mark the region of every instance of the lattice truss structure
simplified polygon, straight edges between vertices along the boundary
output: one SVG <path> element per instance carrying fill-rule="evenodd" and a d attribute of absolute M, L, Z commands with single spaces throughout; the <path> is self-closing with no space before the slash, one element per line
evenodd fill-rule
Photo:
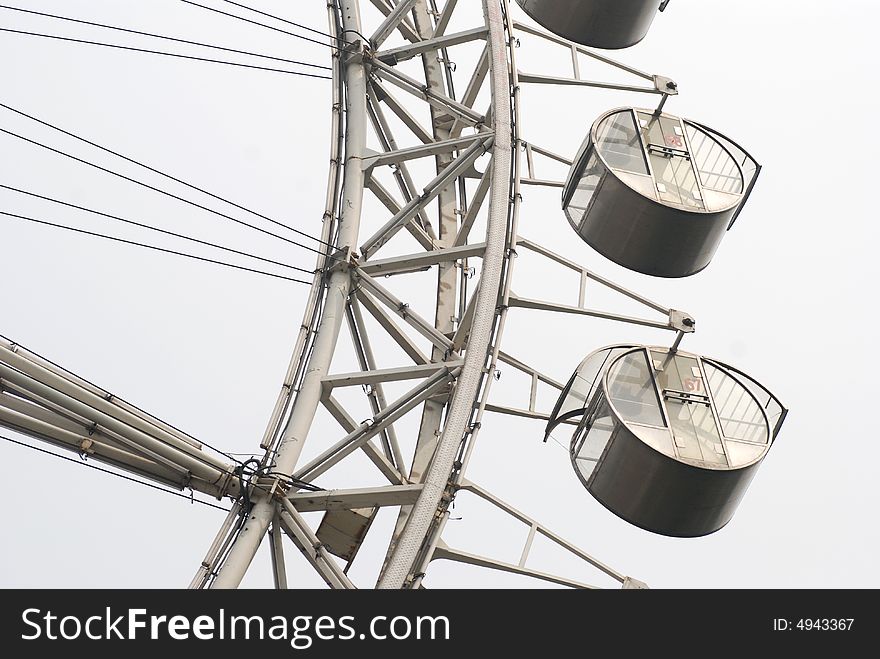
<path fill-rule="evenodd" d="M 194 588 L 238 587 L 262 542 L 270 544 L 276 587 L 287 588 L 285 537 L 331 588 L 354 588 L 348 572 L 380 509 L 391 506 L 400 512 L 375 584 L 382 588 L 419 588 L 433 561 L 444 559 L 575 587 L 589 587 L 575 578 L 530 568 L 529 557 L 534 539 L 542 537 L 628 588 L 644 586 L 596 559 L 466 477 L 469 463 L 481 435 L 492 431 L 488 416 L 499 414 L 541 420 L 550 414 L 539 405 L 539 388 L 558 393 L 564 385 L 503 349 L 502 338 L 513 311 L 525 310 L 607 319 L 669 331 L 675 345 L 694 328 L 689 316 L 630 291 L 541 245 L 536 236 L 523 236 L 518 227 L 524 186 L 562 188 L 563 183 L 541 172 L 570 167 L 571 159 L 528 141 L 521 120 L 521 96 L 526 85 L 606 88 L 648 94 L 659 107 L 677 90 L 668 78 L 645 73 L 512 18 L 507 1 L 411 0 L 329 0 L 328 30 L 340 45 L 332 50 L 332 145 L 322 240 L 335 247 L 321 254 L 287 374 L 262 441 L 262 456 L 243 465 L 231 463 L 197 440 L 9 340 L 0 341 L 0 424 L 150 480 L 232 501 L 232 507 L 190 586 Z M 457 549 L 443 540 L 454 500 L 466 492 L 522 525 L 525 540 L 518 563 Z M 567 270 L 581 294 L 566 304 L 516 295 L 513 285 L 517 257 L 529 252 Z M 571 70 L 552 76 L 520 72 L 517 61 L 522 34 L 570 55 Z M 527 406 L 511 406 L 491 395 L 500 366 L 525 376 Z M 644 318 L 588 307 L 591 286 L 605 289 L 644 308 Z M 586 80 L 580 70 L 584 59 L 632 79 L 627 83 Z M 336 421 L 336 435 L 317 429 L 316 416 L 328 413 Z M 345 468 L 357 456 L 357 468 Z"/>

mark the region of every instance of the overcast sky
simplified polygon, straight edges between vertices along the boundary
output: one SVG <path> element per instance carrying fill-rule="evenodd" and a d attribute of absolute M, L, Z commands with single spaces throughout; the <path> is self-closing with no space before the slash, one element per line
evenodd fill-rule
<path fill-rule="evenodd" d="M 711 125 L 744 145 L 765 166 L 754 195 L 708 270 L 684 280 L 658 280 L 619 268 L 573 237 L 554 189 L 525 188 L 520 233 L 666 305 L 693 313 L 699 330 L 682 347 L 733 364 L 768 386 L 792 411 L 731 524 L 706 539 L 671 539 L 639 530 L 609 513 L 581 487 L 563 447 L 541 442 L 544 424 L 487 414 L 468 476 L 618 570 L 658 587 L 880 587 L 875 562 L 879 550 L 877 468 L 880 446 L 874 423 L 876 371 L 872 364 L 878 278 L 874 159 L 880 145 L 871 123 L 880 10 L 874 2 L 672 0 L 643 43 L 613 56 L 644 70 L 674 78 L 682 90 L 666 110 Z M 280 385 L 301 319 L 307 287 L 0 218 L 0 332 L 214 445 L 247 456 L 256 451 Z M 330 84 L 324 81 L 0 32 L 0 101 L 315 234 L 320 233 L 329 149 Z M 0 558 L 0 585 L 7 587 L 186 587 L 224 514 L 0 441 L 8 511 Z M 236 227 L 175 201 L 0 133 L 0 182 L 307 267 L 314 263 L 311 254 Z M 176 0 L 17 0 L 15 6 L 327 65 L 330 49 L 209 13 Z M 563 318 L 516 310 L 512 312 L 502 347 L 563 382 L 584 356 L 599 346 L 620 342 L 670 343 L 670 333 L 584 318 Z M 523 88 L 523 138 L 572 157 L 593 120 L 604 110 L 623 105 L 652 107 L 656 97 L 582 89 Z M 516 562 L 527 530 L 462 495 L 447 528 L 450 545 Z M 205 56 L 205 50 L 0 11 L 1 27 Z M 185 190 L 1 109 L 0 126 L 179 194 Z M 1 190 L 0 209 L 165 245 L 179 245 Z M 513 285 L 518 294 L 573 304 L 578 282 L 535 259 L 521 258 Z M 359 586 L 371 586 L 396 514 L 383 510 L 351 574 Z M 435 562 L 426 586 L 529 585 L 503 575 Z M 253 6 L 323 30 L 327 24 L 324 0 L 246 0 Z M 517 54 L 521 70 L 566 76 L 566 54 L 524 38 Z M 537 544 L 534 565 L 602 586 L 614 582 Z M 349 487 L 374 482 L 368 461 L 328 473 L 322 487 Z M 431 272 L 394 290 L 430 318 Z M 493 400 L 523 406 L 528 383 L 505 367 Z M 287 564 L 292 585 L 317 586 L 320 582 L 290 547 Z M 320 416 L 306 458 L 342 434 L 325 416 Z M 261 551 L 243 585 L 271 586 L 269 558 Z M 365 236 L 388 219 L 371 199 L 366 205 Z M 453 50 L 462 89 L 474 49 Z M 598 80 L 626 80 L 605 66 L 589 65 L 583 75 Z M 353 370 L 351 352 L 344 333 L 334 371 Z M 594 305 L 631 312 L 633 308 L 597 291 Z M 380 342 L 382 367 L 405 364 Z M 550 166 L 538 176 L 559 179 L 566 173 Z"/>

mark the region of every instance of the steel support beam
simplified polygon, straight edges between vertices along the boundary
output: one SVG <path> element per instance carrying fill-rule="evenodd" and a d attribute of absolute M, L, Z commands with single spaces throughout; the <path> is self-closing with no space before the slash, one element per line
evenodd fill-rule
<path fill-rule="evenodd" d="M 189 444 L 182 444 L 175 438 L 175 444 L 165 437 L 158 438 L 124 421 L 117 419 L 104 409 L 110 404 L 85 391 L 71 392 L 90 402 L 86 403 L 63 391 L 74 389 L 70 383 L 44 383 L 32 378 L 26 374 L 12 368 L 5 363 L 0 363 L 0 377 L 40 397 L 54 402 L 62 408 L 88 419 L 137 445 L 141 449 L 190 472 L 200 479 L 210 483 L 218 483 L 228 479 L 233 495 L 237 490 L 237 480 L 232 475 L 232 467 L 217 463 L 206 456 L 193 455 L 197 450 Z M 154 429 L 155 434 L 159 435 L 158 429 Z M 50 382 L 53 378 L 46 377 Z"/>
<path fill-rule="evenodd" d="M 321 399 L 323 378 L 328 372 L 344 318 L 351 287 L 351 277 L 346 267 L 336 268 L 329 276 L 323 312 L 312 346 L 310 359 L 290 416 L 281 434 L 275 462 L 275 471 L 290 476 L 295 469 Z M 345 166 L 338 229 L 337 246 L 350 251 L 357 241 L 363 200 L 364 173 L 361 161 L 364 156 L 367 131 L 367 74 L 360 49 L 361 44 L 356 44 L 357 49 L 340 52 L 345 61 L 343 65 L 347 93 L 346 97 Z M 247 522 L 230 551 L 225 563 L 213 584 L 214 588 L 234 588 L 239 585 L 274 517 L 275 503 L 269 500 L 261 500 L 254 504 Z M 359 34 L 362 29 L 358 2 L 354 0 L 340 0 L 342 27 L 349 34 Z M 332 29 L 336 29 L 336 7 L 328 5 Z"/>
<path fill-rule="evenodd" d="M 141 419 L 151 426 L 156 427 L 174 436 L 197 449 L 202 449 L 202 444 L 193 437 L 118 397 L 52 362 L 5 337 L 0 336 L 0 346 L 21 358 L 26 360 L 43 369 L 50 372 L 99 397 L 112 402 L 118 407 L 130 414 Z"/>
<path fill-rule="evenodd" d="M 31 383 L 28 389 L 8 380 L 1 381 L 3 390 L 15 395 L 11 396 L 4 395 L 3 400 L 9 414 L 17 412 L 18 416 L 10 416 L 10 427 L 18 422 L 20 430 L 40 421 L 48 425 L 49 429 L 44 436 L 40 436 L 36 430 L 26 432 L 32 436 L 51 442 L 56 441 L 52 427 L 62 431 L 67 430 L 77 436 L 88 435 L 138 458 L 145 459 L 177 475 L 175 486 L 179 488 L 194 476 L 177 461 L 166 455 L 161 454 L 144 446 L 139 435 L 129 428 L 124 432 L 117 432 L 95 421 L 95 411 L 90 408 L 78 408 L 80 414 L 71 410 L 69 400 L 56 392 L 48 393 L 52 400 L 33 392 L 37 384 Z M 64 422 L 60 425 L 53 424 L 56 418 L 72 421 L 73 424 Z M 216 488 L 211 494 L 216 497 L 220 489 Z M 34 421 L 23 421 L 22 416 Z M 116 465 L 125 468 L 124 463 Z"/>
<path fill-rule="evenodd" d="M 276 590 L 288 590 L 286 567 L 284 560 L 282 537 L 283 532 L 280 525 L 280 520 L 277 511 L 272 526 L 269 532 L 270 538 L 270 551 L 273 573 L 274 586 Z"/>
<path fill-rule="evenodd" d="M 489 47 L 487 43 L 478 61 L 471 78 L 469 81 L 461 100 L 462 105 L 466 107 L 472 108 L 481 90 L 490 71 L 489 58 Z"/>
<path fill-rule="evenodd" d="M 485 412 L 504 414 L 510 416 L 542 421 L 549 421 L 551 417 L 550 413 L 545 413 L 534 410 L 529 410 L 488 403 L 485 406 Z M 571 425 L 577 425 L 577 422 L 572 422 L 571 419 L 560 423 Z"/>
<path fill-rule="evenodd" d="M 494 137 L 490 135 L 479 139 L 466 150 L 451 164 L 426 186 L 420 196 L 411 200 L 399 213 L 392 218 L 372 236 L 363 243 L 361 251 L 365 258 L 368 258 L 391 239 L 397 232 L 421 210 L 442 193 L 445 188 L 469 170 L 476 160 L 484 154 L 491 147 Z"/>
<path fill-rule="evenodd" d="M 389 291 L 380 285 L 371 277 L 362 271 L 357 271 L 357 278 L 362 287 L 384 304 L 435 346 L 445 351 L 451 348 L 452 342 L 431 324 L 414 312 L 410 310 L 409 305 L 401 301 Z"/>
<path fill-rule="evenodd" d="M 393 484 L 403 484 L 407 483 L 407 478 L 385 456 L 371 441 L 366 441 L 361 448 L 367 456 L 388 481 Z M 389 425 L 385 429 L 386 432 L 394 426 Z"/>
<path fill-rule="evenodd" d="M 485 557 L 453 549 L 440 544 L 434 551 L 434 560 L 448 560 L 461 563 L 510 573 L 522 576 L 535 578 L 543 581 L 580 589 L 594 589 L 598 587 L 562 577 Z"/>
<path fill-rule="evenodd" d="M 189 585 L 188 589 L 202 589 L 206 587 L 214 573 L 221 555 L 231 541 L 235 531 L 234 527 L 241 514 L 241 506 L 240 502 L 235 502 L 227 514 L 223 524 L 216 535 L 192 581 Z"/>
<path fill-rule="evenodd" d="M 409 41 L 416 42 L 420 40 L 408 18 L 404 17 L 399 23 L 397 27 L 403 37 Z M 388 0 L 370 0 L 373 5 L 386 17 L 390 15 L 395 6 Z"/>
<path fill-rule="evenodd" d="M 280 509 L 278 517 L 282 528 L 314 568 L 331 588 L 338 589 L 355 589 L 354 585 L 319 540 L 300 514 L 287 499 L 281 498 L 280 503 Z"/>
<path fill-rule="evenodd" d="M 434 326 L 443 336 L 450 336 L 454 330 L 457 313 L 456 308 L 457 296 L 465 281 L 463 269 L 457 267 L 458 261 L 448 258 L 438 263 Z M 409 473 L 410 479 L 417 482 L 423 478 L 438 440 L 445 410 L 449 400 L 447 396 L 438 396 L 426 401 L 422 413 L 412 462 Z M 467 207 L 467 188 L 465 178 L 459 178 L 442 190 L 438 200 L 440 234 L 438 247 L 445 250 L 451 248 L 458 231 L 459 216 Z M 445 94 L 451 98 L 455 98 L 454 82 L 448 68 L 449 57 L 446 48 L 423 54 L 427 89 Z M 438 140 L 447 140 L 459 136 L 453 130 L 456 124 L 450 114 L 435 107 L 431 108 L 434 137 Z M 415 23 L 419 32 L 426 38 L 433 35 L 427 3 L 423 3 L 414 13 Z M 402 506 L 386 557 L 390 555 L 406 523 L 412 507 Z M 455 164 L 448 155 L 442 154 L 437 157 L 436 168 L 438 173 L 449 171 Z M 446 361 L 449 350 L 435 344 L 432 354 L 432 362 Z"/>
<path fill-rule="evenodd" d="M 385 64 L 394 65 L 400 62 L 408 60 L 428 52 L 458 45 L 487 37 L 488 32 L 485 26 L 452 34 L 433 38 L 414 44 L 377 52 L 376 57 Z"/>
<path fill-rule="evenodd" d="M 402 484 L 408 482 L 403 473 L 387 458 L 387 452 L 380 451 L 370 440 L 360 446 L 364 452 L 388 481 L 393 484 Z M 350 434 L 359 427 L 358 423 L 348 415 L 341 404 L 332 396 L 325 396 L 322 401 L 327 409 L 345 431 Z M 391 434 L 393 430 L 393 424 L 383 429 L 382 434 Z"/>
<path fill-rule="evenodd" d="M 424 477 L 424 490 L 411 511 L 397 543 L 393 548 L 378 586 L 382 588 L 399 588 L 413 584 L 413 570 L 420 551 L 436 520 L 439 506 L 446 490 L 479 393 L 488 352 L 495 333 L 496 310 L 506 253 L 511 169 L 515 128 L 512 121 L 512 104 L 504 20 L 501 5 L 491 0 L 483 0 L 485 22 L 489 29 L 490 67 L 492 72 L 493 126 L 494 131 L 492 196 L 488 217 L 481 279 L 474 319 L 464 366 L 456 384 L 430 466 Z"/>
<path fill-rule="evenodd" d="M 521 184 L 539 187 L 564 188 L 566 182 L 542 179 L 524 178 L 521 180 Z"/>
<path fill-rule="evenodd" d="M 397 324 L 391 316 L 365 291 L 359 289 L 356 296 L 358 301 L 374 318 L 407 355 L 417 364 L 425 364 L 430 363 L 430 359 Z"/>
<path fill-rule="evenodd" d="M 435 239 L 421 227 L 426 226 L 431 229 L 430 223 L 422 221 L 422 213 L 420 213 L 414 218 L 405 224 L 404 227 L 425 250 L 432 250 L 435 246 Z M 376 177 L 371 176 L 366 183 L 366 188 L 372 192 L 377 199 L 381 203 L 394 215 L 401 211 L 401 207 L 389 191 L 376 180 Z M 402 171 L 399 171 L 395 173 L 402 176 Z"/>
<path fill-rule="evenodd" d="M 470 126 L 479 125 L 485 123 L 486 117 L 444 94 L 428 89 L 425 85 L 380 61 L 373 59 L 374 71 L 382 79 L 419 98 L 426 101 L 433 106 L 451 114 L 460 121 Z"/>
<path fill-rule="evenodd" d="M 437 23 L 432 37 L 436 38 L 442 36 L 445 32 L 454 11 L 457 5 L 458 0 L 447 0 L 447 1 L 440 15 L 437 20 Z"/>
<path fill-rule="evenodd" d="M 530 250 L 572 270 L 591 280 L 665 315 L 669 314 L 670 308 L 649 299 L 585 268 L 580 264 L 556 253 L 537 243 L 519 236 L 516 244 Z"/>
<path fill-rule="evenodd" d="M 459 490 L 471 493 L 484 500 L 531 528 L 535 529 L 541 535 L 622 584 L 626 580 L 626 576 L 608 566 L 561 537 L 542 526 L 538 522 L 474 483 L 464 480 Z"/>
<path fill-rule="evenodd" d="M 422 489 L 421 484 L 406 484 L 408 485 L 342 490 L 333 490 L 317 492 L 306 492 L 292 494 L 288 497 L 298 511 L 304 512 L 340 510 L 348 510 L 362 508 L 396 506 L 414 503 Z"/>
<path fill-rule="evenodd" d="M 433 375 L 440 370 L 457 368 L 463 364 L 462 360 L 453 361 L 386 369 L 338 374 L 325 377 L 323 381 L 326 388 L 330 389 L 338 387 L 343 387 L 369 385 L 373 386 L 380 383 L 420 379 Z"/>
<path fill-rule="evenodd" d="M 189 484 L 194 484 L 196 489 L 208 489 L 208 495 L 217 496 L 217 488 L 202 488 L 191 479 L 185 470 L 158 463 L 148 458 L 114 446 L 103 441 L 97 437 L 80 434 L 46 423 L 33 416 L 16 411 L 0 404 L 0 425 L 18 432 L 49 443 L 55 446 L 75 452 L 83 456 L 88 456 L 117 468 L 181 489 Z"/>
<path fill-rule="evenodd" d="M 406 15 L 419 0 L 400 0 L 391 12 L 387 14 L 386 18 L 370 38 L 370 43 L 373 49 L 378 49 L 384 42 L 398 27 Z"/>
<path fill-rule="evenodd" d="M 468 147 L 477 141 L 483 141 L 492 133 L 483 132 L 458 138 L 435 141 L 418 146 L 390 151 L 372 156 L 364 159 L 364 166 L 368 171 L 375 168 L 394 164 L 399 165 L 406 161 L 455 152 Z"/>
<path fill-rule="evenodd" d="M 375 95 L 378 85 L 374 84 L 369 87 L 374 92 L 368 99 L 368 112 L 376 134 L 385 152 L 391 152 L 399 150 L 395 137 Z M 425 250 L 433 249 L 436 236 L 430 221 L 422 209 L 416 215 L 417 222 L 409 222 L 405 226 Z M 393 170 L 393 174 L 405 202 L 410 203 L 417 195 L 415 185 L 406 163 L 401 161 Z M 368 168 L 366 180 L 367 186 L 374 179 L 373 170 Z M 385 96 L 386 101 L 391 97 Z"/>
<path fill-rule="evenodd" d="M 372 276 L 383 276 L 414 272 L 427 269 L 432 266 L 445 262 L 456 261 L 469 258 L 482 256 L 485 249 L 485 243 L 475 243 L 434 250 L 429 252 L 423 252 L 378 260 L 373 260 L 365 262 L 359 267 L 359 271 Z"/>
<path fill-rule="evenodd" d="M 475 310 L 476 303 L 479 298 L 477 294 L 479 287 L 471 297 L 466 306 L 464 312 L 459 320 L 458 326 L 452 338 L 452 350 L 460 353 L 466 346 L 476 309 Z"/>
<path fill-rule="evenodd" d="M 88 434 L 91 425 L 85 421 L 79 421 L 72 416 L 44 406 L 22 396 L 26 396 L 27 392 L 19 389 L 19 395 L 12 395 L 12 387 L 5 387 L 0 381 L 0 409 L 5 408 L 41 422 L 50 426 L 61 429 L 73 434 Z"/>
<path fill-rule="evenodd" d="M 653 80 L 655 76 L 607 57 L 591 50 L 585 47 L 548 32 L 536 28 L 530 25 L 514 20 L 513 25 L 514 29 L 522 32 L 527 33 L 576 51 L 598 61 L 627 72 L 638 77 L 649 80 Z"/>
<path fill-rule="evenodd" d="M 370 82 L 370 88 L 375 99 L 387 106 L 412 133 L 418 139 L 424 144 L 428 144 L 433 142 L 434 138 L 431 133 L 424 128 L 421 124 L 378 80 L 375 79 Z"/>
<path fill-rule="evenodd" d="M 572 160 L 547 149 L 534 144 L 530 142 L 520 142 L 525 145 L 528 153 L 534 152 L 565 165 L 569 167 L 573 164 Z M 530 166 L 530 171 L 532 170 L 532 166 Z M 529 156 L 529 160 L 531 160 L 531 156 Z"/>
<path fill-rule="evenodd" d="M 395 422 L 415 407 L 448 386 L 450 379 L 454 377 L 460 369 L 450 370 L 444 367 L 432 377 L 412 389 L 386 408 L 367 423 L 360 424 L 356 429 L 296 472 L 294 478 L 307 481 L 318 477 L 351 453 L 356 450 L 389 425 Z"/>
<path fill-rule="evenodd" d="M 347 312 L 347 319 L 352 340 L 362 371 L 377 370 L 376 362 L 357 299 L 353 296 L 349 301 Z M 393 426 L 389 426 L 382 434 L 381 438 L 386 459 L 393 465 L 399 474 L 404 474 L 405 466 L 395 430 Z M 377 414 L 388 405 L 382 383 L 375 383 L 367 393 L 373 414 Z M 354 426 L 345 430 L 350 433 Z M 397 478 L 393 478 L 391 482 L 396 482 Z"/>
<path fill-rule="evenodd" d="M 575 86 L 625 91 L 653 94 L 664 94 L 664 92 L 654 87 L 650 87 L 627 85 L 616 83 L 589 81 L 580 79 L 549 76 L 519 72 L 519 82 L 525 84 L 539 84 L 565 86 Z"/>
<path fill-rule="evenodd" d="M 471 231 L 486 198 L 490 190 L 493 177 L 493 162 L 490 161 L 475 191 L 469 207 L 463 219 L 459 228 L 458 234 L 453 242 L 453 246 L 462 246 L 467 244 Z"/>
<path fill-rule="evenodd" d="M 226 471 L 227 464 L 211 459 L 202 453 L 200 444 L 188 438 L 181 438 L 178 432 L 173 433 L 149 419 L 131 412 L 125 407 L 118 405 L 111 394 L 100 395 L 92 387 L 85 387 L 78 382 L 55 369 L 48 368 L 0 344 L 0 366 L 23 376 L 14 375 L 8 379 L 30 390 L 26 382 L 32 382 L 76 402 L 115 419 L 120 423 L 152 438 L 163 446 L 189 456 L 209 464 L 218 471 Z M 53 401 L 55 396 L 42 396 Z"/>
<path fill-rule="evenodd" d="M 510 307 L 552 312 L 593 317 L 667 330 L 678 330 L 671 326 L 669 322 L 657 321 L 632 317 L 613 313 L 594 310 L 519 297 L 511 295 L 509 301 Z"/>
<path fill-rule="evenodd" d="M 498 357 L 499 361 L 508 365 L 526 374 L 534 376 L 540 381 L 560 391 L 564 390 L 564 385 L 556 380 L 519 360 L 503 351 L 499 351 Z"/>

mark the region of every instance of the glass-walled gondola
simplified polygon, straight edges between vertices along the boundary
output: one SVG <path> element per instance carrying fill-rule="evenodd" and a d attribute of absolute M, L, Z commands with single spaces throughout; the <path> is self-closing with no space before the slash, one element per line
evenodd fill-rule
<path fill-rule="evenodd" d="M 701 536 L 716 531 L 728 522 L 782 425 L 787 411 L 777 398 L 755 380 L 718 361 L 669 348 L 623 345 L 599 349 L 584 360 L 570 379 L 558 401 L 547 427 L 547 436 L 561 423 L 577 424 L 569 447 L 576 473 L 590 493 L 614 513 L 641 528 L 671 536 Z"/>
<path fill-rule="evenodd" d="M 584 240 L 601 254 L 620 265 L 645 274 L 663 277 L 682 277 L 697 273 L 709 264 L 727 230 L 731 228 L 750 194 L 761 169 L 750 155 L 730 139 L 698 123 L 655 111 L 623 108 L 607 112 L 595 122 L 574 162 L 563 192 L 563 207 L 570 224 Z"/>

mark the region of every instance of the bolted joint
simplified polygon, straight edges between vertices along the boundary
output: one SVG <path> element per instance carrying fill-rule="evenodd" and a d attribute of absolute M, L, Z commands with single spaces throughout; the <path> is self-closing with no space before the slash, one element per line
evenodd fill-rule
<path fill-rule="evenodd" d="M 364 65 L 369 58 L 371 57 L 369 47 L 358 40 L 350 42 L 346 42 L 343 48 L 346 55 L 346 65 Z"/>
<path fill-rule="evenodd" d="M 655 75 L 653 79 L 655 89 L 659 92 L 670 96 L 679 94 L 678 84 L 670 78 L 663 76 Z"/>
<path fill-rule="evenodd" d="M 671 309 L 669 312 L 669 327 L 683 333 L 694 333 L 695 331 L 696 322 L 692 315 L 682 311 Z"/>

